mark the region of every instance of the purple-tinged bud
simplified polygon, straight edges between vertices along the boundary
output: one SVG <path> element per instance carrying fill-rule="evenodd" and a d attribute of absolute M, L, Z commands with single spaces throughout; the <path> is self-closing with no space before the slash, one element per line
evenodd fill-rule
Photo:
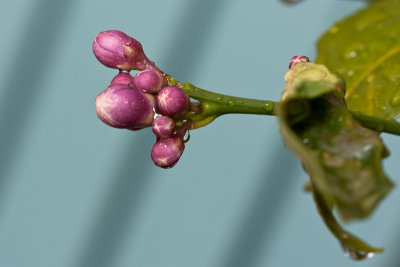
<path fill-rule="evenodd" d="M 133 77 L 128 73 L 124 72 L 120 72 L 120 73 L 116 75 L 110 83 L 110 85 L 116 85 L 118 84 L 123 85 L 127 85 L 133 88 L 135 88 L 134 81 L 134 77 Z"/>
<path fill-rule="evenodd" d="M 96 37 L 93 43 L 93 51 L 97 59 L 103 64 L 108 67 L 127 71 L 134 70 L 143 70 L 148 68 L 157 69 L 154 64 L 145 55 L 140 42 L 120 31 L 114 30 L 107 30 L 109 31 L 100 32 Z"/>
<path fill-rule="evenodd" d="M 157 106 L 163 115 L 174 117 L 175 116 L 183 115 L 189 110 L 190 100 L 187 94 L 180 88 L 176 86 L 166 86 L 161 90 L 157 96 Z"/>
<path fill-rule="evenodd" d="M 185 147 L 184 143 L 183 138 L 175 134 L 174 136 L 164 139 L 157 140 L 152 149 L 151 153 L 151 157 L 154 163 L 158 166 L 164 168 L 171 168 L 177 163 L 181 156 L 183 152 Z"/>
<path fill-rule="evenodd" d="M 120 128 L 142 128 L 151 125 L 154 117 L 154 107 L 155 101 L 153 96 L 149 94 L 146 94 L 127 85 L 116 84 L 108 87 L 108 88 L 98 95 L 95 101 L 97 116 L 105 123 L 113 127 Z"/>
<path fill-rule="evenodd" d="M 158 93 L 165 85 L 166 87 L 166 80 L 162 73 L 159 71 L 158 71 L 150 69 L 139 72 L 135 75 L 134 79 L 134 83 L 137 89 L 147 93 Z"/>
<path fill-rule="evenodd" d="M 165 116 L 158 116 L 153 120 L 152 125 L 152 130 L 154 134 L 155 134 L 157 138 L 167 138 L 172 136 L 175 130 L 176 123 L 175 122 L 172 118 Z"/>
<path fill-rule="evenodd" d="M 292 58 L 289 65 L 289 69 L 290 69 L 297 64 L 301 62 L 310 62 L 309 58 L 305 56 L 298 55 L 293 57 Z"/>

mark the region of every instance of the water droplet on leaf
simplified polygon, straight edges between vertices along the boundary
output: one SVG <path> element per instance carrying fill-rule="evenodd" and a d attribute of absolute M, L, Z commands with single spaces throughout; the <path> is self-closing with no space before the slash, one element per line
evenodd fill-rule
<path fill-rule="evenodd" d="M 400 105 L 400 91 L 397 91 L 393 96 L 390 102 L 390 105 L 393 107 L 399 107 Z"/>
<path fill-rule="evenodd" d="M 349 58 L 355 58 L 357 55 L 358 54 L 354 51 L 351 51 L 348 55 Z"/>
<path fill-rule="evenodd" d="M 372 83 L 374 81 L 375 77 L 375 75 L 369 75 L 367 78 L 367 82 L 370 83 Z"/>
<path fill-rule="evenodd" d="M 342 244 L 342 248 L 344 252 L 345 255 L 350 258 L 354 260 L 362 260 L 370 258 L 374 256 L 375 254 L 372 252 L 368 252 L 358 251 L 351 248 L 347 246 Z"/>
<path fill-rule="evenodd" d="M 333 26 L 329 31 L 330 33 L 335 34 L 338 32 L 339 32 L 339 27 L 337 26 Z"/>

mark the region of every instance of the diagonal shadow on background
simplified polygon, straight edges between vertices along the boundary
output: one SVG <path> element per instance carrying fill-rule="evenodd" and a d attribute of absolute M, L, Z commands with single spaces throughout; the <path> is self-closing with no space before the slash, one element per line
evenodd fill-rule
<path fill-rule="evenodd" d="M 274 238 L 273 233 L 280 218 L 279 214 L 281 208 L 287 208 L 285 200 L 290 192 L 293 183 L 292 179 L 296 170 L 295 165 L 295 158 L 291 155 L 289 151 L 281 146 L 275 146 L 273 153 L 275 155 L 273 159 L 264 170 L 258 189 L 254 194 L 254 198 L 250 202 L 249 207 L 242 217 L 243 221 L 239 229 L 237 234 L 233 239 L 232 245 L 227 251 L 222 263 L 215 266 L 224 267 L 250 267 L 255 265 L 259 255 L 265 251 L 269 251 L 269 246 L 273 246 L 272 242 L 265 245 L 265 240 Z"/>
<path fill-rule="evenodd" d="M 24 137 L 28 134 L 29 131 L 26 126 L 29 121 L 31 112 L 40 102 L 40 96 L 44 93 L 42 84 L 46 77 L 47 73 L 45 69 L 50 67 L 49 65 L 52 53 L 56 49 L 56 45 L 61 36 L 61 29 L 66 23 L 75 1 L 66 1 L 38 0 L 31 13 L 31 17 L 26 25 L 25 32 L 23 32 L 23 37 L 17 45 L 18 54 L 15 55 L 12 61 L 8 77 L 2 85 L 5 89 L 0 102 L 0 123 L 1 127 L 0 136 L 0 196 L 4 197 L 4 193 L 10 180 L 9 173 L 12 162 L 16 162 L 16 153 L 23 142 Z M 0 203 L 4 204 L 4 199 L 0 199 Z"/>
<path fill-rule="evenodd" d="M 387 257 L 390 255 L 391 257 L 382 262 L 386 262 L 385 266 L 396 267 L 400 266 L 400 255 L 398 252 L 392 251 L 389 252 L 389 250 L 393 248 L 396 250 L 400 245 L 400 235 L 397 233 L 393 232 L 393 236 L 390 239 L 391 243 L 389 245 L 385 245 L 385 250 L 387 249 L 388 253 L 389 254 L 385 256 Z M 397 225 L 400 225 L 400 221 L 399 220 Z M 382 254 L 384 255 L 385 252 Z"/>
<path fill-rule="evenodd" d="M 73 266 L 84 267 L 94 266 L 99 267 L 111 266 L 123 244 L 124 233 L 133 231 L 135 224 L 135 218 L 138 214 L 137 210 L 140 206 L 144 195 L 149 192 L 152 164 L 148 156 L 144 157 L 142 154 L 149 151 L 154 141 L 154 137 L 150 132 L 146 135 L 140 135 L 131 143 L 127 143 L 125 147 L 129 148 L 121 157 L 120 162 L 111 173 L 114 181 L 107 194 L 92 231 L 88 234 L 87 243 L 83 245 L 82 253 L 78 258 L 78 263 Z M 167 72 L 174 73 L 188 80 L 193 73 L 193 69 L 187 66 L 194 66 L 204 52 L 204 45 L 209 39 L 214 21 L 223 8 L 222 4 L 226 0 L 210 0 L 202 1 L 192 0 L 188 4 L 179 24 L 175 29 L 170 47 L 167 51 L 166 56 L 162 61 L 166 67 Z"/>

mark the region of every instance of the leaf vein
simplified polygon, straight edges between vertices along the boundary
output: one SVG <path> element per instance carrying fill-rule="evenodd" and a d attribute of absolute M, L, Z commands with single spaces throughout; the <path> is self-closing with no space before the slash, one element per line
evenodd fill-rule
<path fill-rule="evenodd" d="M 368 68 L 366 70 L 354 83 L 351 87 L 347 89 L 346 99 L 347 98 L 348 98 L 359 84 L 364 80 L 382 64 L 387 60 L 400 52 L 400 45 L 396 45 L 396 46 L 387 52 L 379 59 L 373 64 Z"/>

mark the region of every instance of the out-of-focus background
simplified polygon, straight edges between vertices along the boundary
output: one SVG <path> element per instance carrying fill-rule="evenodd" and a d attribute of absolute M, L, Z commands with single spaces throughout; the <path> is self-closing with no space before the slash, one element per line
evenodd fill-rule
<path fill-rule="evenodd" d="M 360 264 L 345 257 L 338 243 L 328 231 L 318 216 L 311 196 L 300 189 L 307 179 L 299 163 L 284 146 L 280 137 L 276 118 L 252 115 L 228 115 L 201 129 L 193 131 L 182 158 L 174 168 L 166 170 L 155 167 L 150 158 L 150 151 L 155 139 L 150 129 L 134 132 L 107 127 L 96 117 L 94 99 L 118 72 L 98 64 L 90 48 L 97 32 L 116 28 L 136 38 L 143 44 L 145 52 L 161 69 L 182 81 L 189 81 L 208 90 L 245 97 L 278 100 L 284 85 L 283 78 L 292 55 L 303 54 L 315 59 L 315 41 L 332 23 L 362 7 L 363 1 L 307 0 L 295 6 L 284 5 L 280 0 L 168 0 L 125 1 L 81 0 L 58 1 L 50 0 L 15 0 L 1 2 L 0 8 L 0 267 L 132 267 L 184 267 L 339 266 L 399 266 L 400 233 L 399 188 L 394 189 L 369 220 L 350 224 L 348 228 L 372 244 L 386 247 L 386 252 Z M 398 138 L 383 134 L 383 138 L 392 151 L 392 156 L 385 160 L 386 173 L 397 183 L 399 176 L 400 143 Z"/>

